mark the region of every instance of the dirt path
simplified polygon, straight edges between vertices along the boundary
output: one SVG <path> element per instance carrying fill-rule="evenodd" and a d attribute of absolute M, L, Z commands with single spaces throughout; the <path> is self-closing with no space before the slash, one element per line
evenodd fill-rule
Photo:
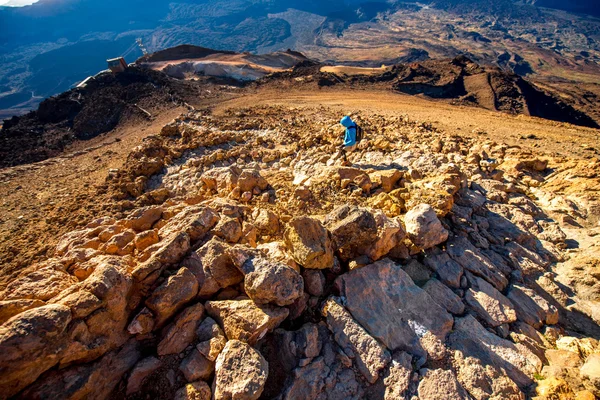
<path fill-rule="evenodd" d="M 481 136 L 513 146 L 517 146 L 547 155 L 559 155 L 580 158 L 600 157 L 600 130 L 582 127 L 521 115 L 516 116 L 472 107 L 451 105 L 441 101 L 432 100 L 417 96 L 412 96 L 384 91 L 337 91 L 333 90 L 286 92 L 264 90 L 254 94 L 224 102 L 216 108 L 216 112 L 222 112 L 229 108 L 235 108 L 258 104 L 269 105 L 280 105 L 292 107 L 317 107 L 321 105 L 339 109 L 341 114 L 365 112 L 387 114 L 405 114 L 412 120 L 430 123 L 439 128 L 450 133 L 462 136 Z"/>

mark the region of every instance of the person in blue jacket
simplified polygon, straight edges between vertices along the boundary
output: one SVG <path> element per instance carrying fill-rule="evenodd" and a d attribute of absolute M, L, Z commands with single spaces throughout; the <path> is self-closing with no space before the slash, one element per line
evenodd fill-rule
<path fill-rule="evenodd" d="M 340 124 L 346 128 L 345 132 L 343 145 L 341 147 L 341 152 L 344 166 L 350 164 L 347 159 L 347 153 L 350 153 L 356 150 L 357 144 L 357 125 L 349 116 L 345 116 L 341 119 Z"/>

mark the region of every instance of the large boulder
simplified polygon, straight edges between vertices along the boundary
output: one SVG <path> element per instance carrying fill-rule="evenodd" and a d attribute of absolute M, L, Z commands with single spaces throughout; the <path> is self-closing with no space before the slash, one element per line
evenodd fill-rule
<path fill-rule="evenodd" d="M 419 248 L 424 249 L 428 249 L 446 241 L 448 238 L 449 233 L 442 225 L 433 207 L 427 204 L 420 204 L 413 208 L 406 214 L 404 219 L 406 230 L 411 241 Z"/>
<path fill-rule="evenodd" d="M 221 288 L 226 288 L 230 286 L 235 285 L 243 281 L 244 276 L 239 269 L 245 260 L 242 252 L 217 238 L 213 238 L 199 249 L 196 253 L 201 261 L 204 274 L 205 275 L 203 284 L 200 290 L 200 296 L 207 297 L 215 293 Z"/>
<path fill-rule="evenodd" d="M 165 322 L 190 301 L 195 298 L 198 292 L 198 281 L 188 268 L 183 267 L 174 275 L 168 278 L 162 285 L 158 287 L 146 301 L 145 304 L 156 315 L 156 322 L 155 327 L 161 327 Z"/>
<path fill-rule="evenodd" d="M 288 308 L 282 308 L 265 305 L 261 307 L 257 306 L 252 300 L 237 300 L 235 301 L 210 301 L 205 304 L 207 313 L 222 326 L 228 339 L 245 341 L 253 345 L 268 332 L 273 330 L 279 326 L 287 317 L 289 313 Z"/>
<path fill-rule="evenodd" d="M 356 321 L 374 337 L 379 340 L 391 350 L 403 350 L 415 355 L 436 357 L 437 349 L 432 348 L 432 341 L 437 342 L 436 348 L 443 343 L 453 324 L 453 318 L 445 309 L 440 306 L 423 290 L 416 285 L 400 265 L 386 259 L 340 276 L 336 281 L 336 285 L 346 300 L 346 306 Z"/>
<path fill-rule="evenodd" d="M 302 276 L 297 272 L 288 266 L 276 262 L 272 262 L 260 257 L 248 259 L 241 269 L 245 272 L 244 287 L 247 294 L 256 304 L 266 304 L 271 303 L 280 306 L 290 305 L 303 294 L 304 282 Z"/>
<path fill-rule="evenodd" d="M 60 359 L 59 357 L 66 347 L 66 330 L 72 319 L 71 309 L 62 305 L 52 304 L 32 309 L 24 312 L 0 327 L 0 385 L 3 389 L 1 397 L 10 398 L 27 386 L 32 383 L 43 373 L 58 363 Z"/>
<path fill-rule="evenodd" d="M 376 261 L 384 257 L 394 248 L 402 242 L 406 235 L 406 233 L 400 221 L 396 219 L 387 217 L 386 214 L 381 211 L 376 211 L 374 215 L 378 232 L 377 239 L 374 243 L 367 247 L 365 253 L 371 260 Z"/>
<path fill-rule="evenodd" d="M 328 232 L 318 220 L 308 217 L 296 217 L 290 221 L 284 235 L 286 244 L 290 250 L 295 261 L 305 268 L 312 269 L 324 269 L 331 268 L 334 263 L 334 257 L 332 245 Z"/>
<path fill-rule="evenodd" d="M 216 400 L 228 400 L 232 399 L 245 400 L 257 400 L 261 395 L 268 377 L 269 370 L 269 366 L 267 362 L 259 352 L 251 347 L 247 344 L 236 340 L 229 340 L 225 347 L 217 359 L 215 375 L 213 386 L 213 398 Z"/>
<path fill-rule="evenodd" d="M 331 232 L 334 248 L 338 250 L 343 260 L 349 260 L 365 253 L 365 250 L 377 241 L 378 229 L 377 222 L 372 213 L 366 209 L 347 205 L 343 205 L 333 210 L 326 218 L 324 224 L 327 229 Z"/>
<path fill-rule="evenodd" d="M 338 344 L 346 354 L 353 358 L 358 369 L 369 383 L 373 384 L 378 380 L 380 371 L 390 362 L 391 357 L 387 349 L 376 340 L 361 326 L 354 320 L 348 311 L 341 306 L 338 298 L 333 297 L 328 299 L 323 308 L 322 313 L 326 318 L 328 326 Z"/>
<path fill-rule="evenodd" d="M 449 344 L 452 349 L 458 351 L 465 357 L 470 357 L 481 360 L 485 365 L 489 365 L 499 370 L 504 370 L 508 377 L 520 387 L 524 388 L 532 384 L 534 375 L 540 372 L 542 365 L 542 361 L 524 346 L 510 342 L 491 333 L 482 326 L 473 316 L 467 315 L 466 317 L 457 319 L 452 333 L 449 337 Z"/>

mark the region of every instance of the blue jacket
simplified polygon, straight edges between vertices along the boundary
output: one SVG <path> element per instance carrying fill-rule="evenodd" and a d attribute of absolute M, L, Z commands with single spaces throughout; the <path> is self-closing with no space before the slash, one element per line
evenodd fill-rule
<path fill-rule="evenodd" d="M 346 128 L 344 140 L 343 146 L 352 146 L 356 144 L 356 125 L 349 116 L 346 116 L 341 119 L 340 124 Z"/>

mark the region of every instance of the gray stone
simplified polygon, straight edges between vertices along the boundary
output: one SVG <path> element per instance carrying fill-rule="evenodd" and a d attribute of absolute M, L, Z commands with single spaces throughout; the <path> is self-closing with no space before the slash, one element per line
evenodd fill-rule
<path fill-rule="evenodd" d="M 497 289 L 501 291 L 505 289 L 509 282 L 505 277 L 492 262 L 492 261 L 466 239 L 461 237 L 456 237 L 449 240 L 447 244 L 447 251 L 450 257 L 460 264 L 464 269 L 474 274 L 483 278 L 490 283 Z"/>
<path fill-rule="evenodd" d="M 534 375 L 540 372 L 542 365 L 542 361 L 525 347 L 501 338 L 487 331 L 473 316 L 468 315 L 456 320 L 453 331 L 449 338 L 449 344 L 452 349 L 461 352 L 464 357 L 471 357 L 481 360 L 483 365 L 490 365 L 499 370 L 504 370 L 511 380 L 515 382 L 519 387 L 524 388 L 532 384 Z"/>
<path fill-rule="evenodd" d="M 427 282 L 423 288 L 432 298 L 438 304 L 443 307 L 449 312 L 456 315 L 461 315 L 464 311 L 464 305 L 460 297 L 455 294 L 451 289 L 436 279 L 432 279 Z"/>
<path fill-rule="evenodd" d="M 358 369 L 371 385 L 379 379 L 379 373 L 390 361 L 391 357 L 387 349 L 376 340 L 361 326 L 355 321 L 347 310 L 339 304 L 339 298 L 331 297 L 327 301 L 323 308 L 323 314 L 326 318 L 328 327 L 333 334 L 336 341 L 348 357 L 352 358 L 356 363 Z"/>
<path fill-rule="evenodd" d="M 442 252 L 438 249 L 433 249 L 438 251 L 428 251 L 424 260 L 424 264 L 437 273 L 441 282 L 452 288 L 457 289 L 461 287 L 461 278 L 463 275 L 464 270 L 457 262 L 450 258 L 446 252 Z"/>
<path fill-rule="evenodd" d="M 517 317 L 513 303 L 503 295 L 485 280 L 468 273 L 467 277 L 471 286 L 471 288 L 466 292 L 465 297 L 466 302 L 476 314 L 479 317 L 492 327 L 497 327 L 503 324 L 515 322 Z"/>
<path fill-rule="evenodd" d="M 517 285 L 512 285 L 509 290 L 507 296 L 513 303 L 516 310 L 516 314 L 518 319 L 532 326 L 537 329 L 540 329 L 544 323 L 551 325 L 558 323 L 558 310 L 544 299 L 532 290 L 523 286 Z"/>

